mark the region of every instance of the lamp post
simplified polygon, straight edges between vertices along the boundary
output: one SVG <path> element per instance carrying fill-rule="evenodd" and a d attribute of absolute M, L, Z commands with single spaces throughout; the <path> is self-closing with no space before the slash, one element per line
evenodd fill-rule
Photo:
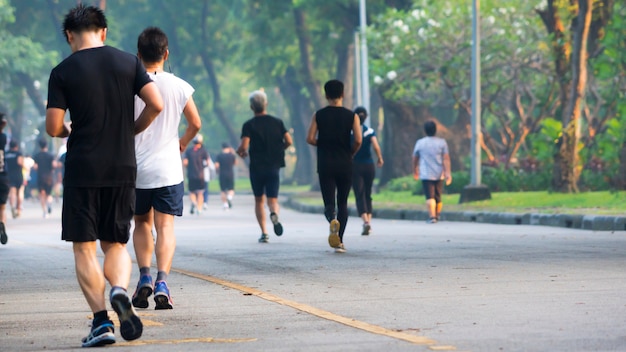
<path fill-rule="evenodd" d="M 361 51 L 360 55 L 361 61 L 360 69 L 361 73 L 361 83 L 362 87 L 361 90 L 362 98 L 361 100 L 363 105 L 368 112 L 368 116 L 371 114 L 370 107 L 370 95 L 369 78 L 368 55 L 366 32 L 367 23 L 366 20 L 366 4 L 365 0 L 360 0 L 359 8 L 360 16 L 360 47 Z"/>
<path fill-rule="evenodd" d="M 471 137 L 471 167 L 470 184 L 464 188 L 459 201 L 461 203 L 487 199 L 492 198 L 487 187 L 481 184 L 481 149 L 480 145 L 481 131 L 481 78 L 480 55 L 480 0 L 473 0 L 472 33 L 471 77 L 471 101 L 472 105 L 471 128 L 472 132 Z"/>

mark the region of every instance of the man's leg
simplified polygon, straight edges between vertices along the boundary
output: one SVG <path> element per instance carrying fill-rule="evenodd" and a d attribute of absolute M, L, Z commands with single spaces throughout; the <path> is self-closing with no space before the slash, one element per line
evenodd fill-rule
<path fill-rule="evenodd" d="M 430 219 L 436 218 L 437 214 L 436 209 L 436 201 L 434 198 L 430 198 L 426 200 L 426 205 L 428 213 Z"/>
<path fill-rule="evenodd" d="M 255 196 L 255 213 L 257 220 L 258 223 L 262 231 L 262 234 L 267 234 L 266 229 L 265 209 L 264 206 L 265 201 L 265 197 L 264 195 L 259 197 Z"/>
<path fill-rule="evenodd" d="M 88 242 L 73 242 L 73 248 L 75 260 L 75 269 L 79 285 L 85 297 L 90 308 L 94 313 L 106 310 L 106 306 L 104 293 L 105 287 L 105 281 L 102 269 L 96 255 L 97 247 L 95 240 Z"/>
<path fill-rule="evenodd" d="M 154 218 L 157 235 L 156 246 L 156 258 L 158 271 L 154 291 L 155 309 L 173 309 L 173 303 L 170 294 L 169 288 L 167 285 L 167 277 L 171 269 L 176 246 L 176 241 L 174 229 L 174 215 L 164 213 L 154 210 Z"/>
<path fill-rule="evenodd" d="M 343 235 L 345 231 L 348 219 L 348 198 L 352 185 L 352 175 L 351 171 L 348 173 L 342 174 L 338 174 L 336 179 L 337 189 L 337 218 L 340 224 L 339 236 L 343 244 Z"/>
<path fill-rule="evenodd" d="M 204 199 L 203 190 L 200 190 L 195 192 L 196 196 L 196 203 L 198 214 L 200 213 L 203 208 L 204 203 Z"/>
<path fill-rule="evenodd" d="M 153 293 L 153 283 L 150 274 L 151 261 L 154 250 L 154 240 L 152 235 L 153 217 L 153 210 L 151 209 L 148 213 L 134 216 L 135 226 L 133 233 L 133 242 L 136 259 L 140 272 L 140 278 L 135 291 L 132 297 L 132 302 L 135 307 L 142 308 L 149 307 L 148 298 Z"/>

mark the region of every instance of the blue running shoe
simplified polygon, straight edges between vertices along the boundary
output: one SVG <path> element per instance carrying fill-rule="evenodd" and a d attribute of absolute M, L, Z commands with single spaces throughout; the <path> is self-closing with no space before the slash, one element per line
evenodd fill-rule
<path fill-rule="evenodd" d="M 158 281 L 155 283 L 154 296 L 154 300 L 156 305 L 155 310 L 173 309 L 173 303 L 171 299 L 169 289 L 165 281 Z"/>
<path fill-rule="evenodd" d="M 141 308 L 147 308 L 149 305 L 148 301 L 148 297 L 152 294 L 153 288 L 152 277 L 149 275 L 141 275 L 137 287 L 132 297 L 132 303 L 134 307 Z"/>
<path fill-rule="evenodd" d="M 281 223 L 279 221 L 278 216 L 276 213 L 272 212 L 270 215 L 270 219 L 273 225 L 274 232 L 277 236 L 281 236 L 283 233 L 283 227 Z"/>
<path fill-rule="evenodd" d="M 128 341 L 137 339 L 142 335 L 143 329 L 143 325 L 140 319 L 137 315 L 131 302 L 130 298 L 125 290 L 120 288 L 115 288 L 111 290 L 111 295 L 110 299 L 111 305 L 119 317 L 120 325 L 120 332 L 123 338 Z"/>
<path fill-rule="evenodd" d="M 108 320 L 98 326 L 92 327 L 91 331 L 89 335 L 82 339 L 82 347 L 98 347 L 106 345 L 115 343 L 114 328 L 113 321 Z"/>

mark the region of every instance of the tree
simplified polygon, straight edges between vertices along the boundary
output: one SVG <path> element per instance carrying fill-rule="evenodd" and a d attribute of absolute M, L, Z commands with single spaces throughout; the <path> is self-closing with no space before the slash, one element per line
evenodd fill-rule
<path fill-rule="evenodd" d="M 552 36 L 552 47 L 555 65 L 555 78 L 560 85 L 560 109 L 563 131 L 557 144 L 554 158 L 552 188 L 561 192 L 575 192 L 579 190 L 577 184 L 581 169 L 579 163 L 580 117 L 587 86 L 587 68 L 589 55 L 596 55 L 597 44 L 603 33 L 603 29 L 610 17 L 613 5 L 613 0 L 581 0 L 568 2 L 556 0 L 548 0 L 545 10 L 537 10 L 547 30 Z M 570 21 L 569 33 L 565 26 L 567 19 Z"/>

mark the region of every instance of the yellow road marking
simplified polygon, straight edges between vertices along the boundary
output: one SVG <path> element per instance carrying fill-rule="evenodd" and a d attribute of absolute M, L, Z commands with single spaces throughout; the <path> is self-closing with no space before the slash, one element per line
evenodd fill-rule
<path fill-rule="evenodd" d="M 224 280 L 211 276 L 197 273 L 181 269 L 176 269 L 172 268 L 171 271 L 224 286 L 230 288 L 276 303 L 283 305 L 332 321 L 375 334 L 386 336 L 420 345 L 426 345 L 438 348 L 436 341 L 426 337 L 417 336 L 397 331 L 392 330 L 375 325 L 339 315 L 301 303 L 289 300 L 249 287 Z M 444 346 L 448 349 L 453 346 Z"/>
<path fill-rule="evenodd" d="M 116 346 L 133 346 L 165 344 L 172 344 L 195 343 L 231 343 L 252 342 L 258 340 L 255 338 L 229 339 L 209 338 L 189 338 L 173 340 L 137 340 L 128 342 L 116 343 Z"/>

